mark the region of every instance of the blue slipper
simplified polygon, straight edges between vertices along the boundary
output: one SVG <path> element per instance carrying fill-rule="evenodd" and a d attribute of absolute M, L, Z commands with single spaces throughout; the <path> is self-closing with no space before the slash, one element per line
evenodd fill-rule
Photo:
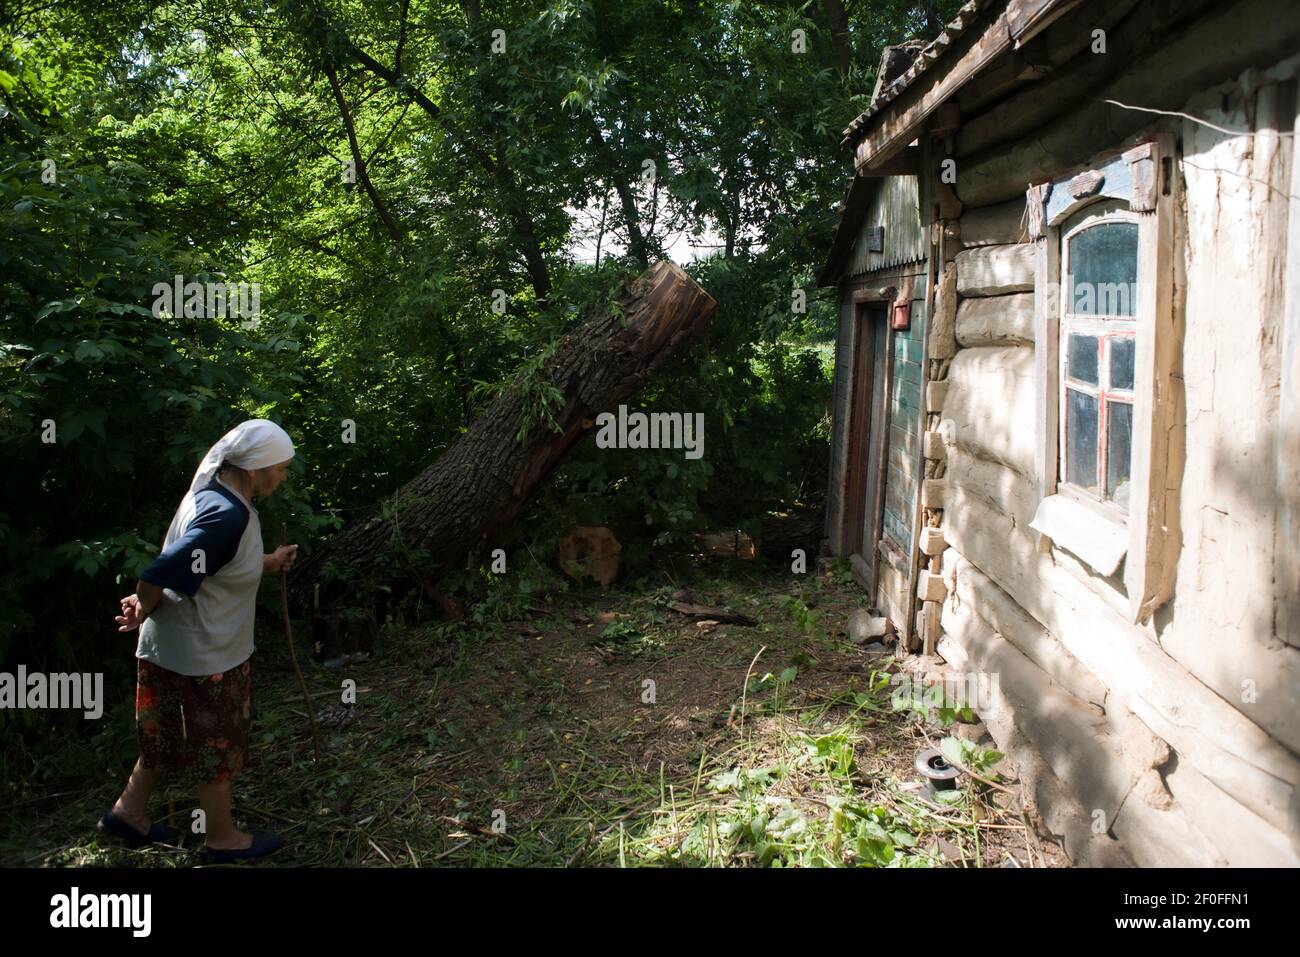
<path fill-rule="evenodd" d="M 180 836 L 180 830 L 157 822 L 152 823 L 150 831 L 146 834 L 139 831 L 115 815 L 109 810 L 98 823 L 98 830 L 102 833 L 121 839 L 131 846 L 136 847 L 151 843 L 176 844 Z"/>
<path fill-rule="evenodd" d="M 207 864 L 222 864 L 254 859 L 268 855 L 283 846 L 285 840 L 280 835 L 266 832 L 255 832 L 250 847 L 243 849 L 211 849 L 204 847 L 200 852 L 200 862 Z"/>

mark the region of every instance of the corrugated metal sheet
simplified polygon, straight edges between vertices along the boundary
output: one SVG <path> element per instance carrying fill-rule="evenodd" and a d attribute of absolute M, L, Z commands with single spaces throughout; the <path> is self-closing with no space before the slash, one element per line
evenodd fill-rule
<path fill-rule="evenodd" d="M 846 275 L 853 276 L 885 268 L 923 260 L 926 253 L 920 215 L 917 180 L 916 176 L 888 176 L 881 179 L 859 228 Z M 882 226 L 884 230 L 883 251 L 870 253 L 865 237 L 867 231 Z"/>

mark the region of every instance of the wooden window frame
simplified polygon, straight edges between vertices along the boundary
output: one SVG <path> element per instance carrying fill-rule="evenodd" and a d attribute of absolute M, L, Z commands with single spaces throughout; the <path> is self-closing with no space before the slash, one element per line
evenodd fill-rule
<path fill-rule="evenodd" d="M 1182 269 L 1177 255 L 1182 226 L 1177 217 L 1181 202 L 1175 139 L 1169 134 L 1156 134 L 1128 151 L 1111 153 L 1085 169 L 1029 189 L 1027 196 L 1030 233 L 1036 244 L 1035 299 L 1035 378 L 1039 398 L 1035 472 L 1038 508 L 1031 526 L 1038 533 L 1041 552 L 1063 546 L 1126 592 L 1132 621 L 1143 623 L 1172 596 L 1179 543 L 1178 504 L 1181 464 L 1173 432 L 1179 416 L 1177 378 L 1181 375 L 1182 315 L 1175 301 L 1175 273 Z M 1140 293 L 1135 314 L 1136 333 L 1128 515 L 1121 521 L 1112 508 L 1061 481 L 1064 399 L 1061 339 L 1062 257 L 1063 240 L 1084 228 L 1082 223 L 1066 228 L 1075 215 L 1103 199 L 1123 201 L 1139 226 L 1138 277 Z"/>
<path fill-rule="evenodd" d="M 1058 492 L 1096 511 L 1109 520 L 1127 527 L 1128 511 L 1108 498 L 1106 492 L 1109 450 L 1109 402 L 1121 402 L 1134 407 L 1132 415 L 1136 415 L 1136 381 L 1133 389 L 1118 389 L 1110 384 L 1110 345 L 1113 340 L 1124 338 L 1138 339 L 1140 315 L 1136 309 L 1131 316 L 1103 315 L 1076 315 L 1072 313 L 1068 286 L 1063 283 L 1062 288 L 1067 294 L 1060 297 L 1058 382 L 1057 409 L 1066 410 L 1066 388 L 1094 397 L 1098 404 L 1097 453 L 1095 466 L 1098 495 L 1067 481 L 1068 418 L 1063 412 L 1058 417 Z M 1060 230 L 1060 277 L 1070 276 L 1069 251 L 1071 240 L 1086 230 L 1114 223 L 1131 223 L 1139 227 L 1139 250 L 1143 223 L 1128 209 L 1103 201 L 1075 211 L 1069 218 L 1085 217 L 1072 226 L 1063 221 Z M 1069 376 L 1068 342 L 1071 332 L 1096 337 L 1098 346 L 1097 359 L 1098 383 L 1094 385 Z M 1143 283 L 1140 271 L 1137 284 Z M 1130 474 L 1130 503 L 1132 487 Z"/>

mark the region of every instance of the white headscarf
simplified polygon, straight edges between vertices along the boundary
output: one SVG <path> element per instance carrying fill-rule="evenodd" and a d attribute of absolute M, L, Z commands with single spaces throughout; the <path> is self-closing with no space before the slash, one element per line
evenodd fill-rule
<path fill-rule="evenodd" d="M 182 500 L 174 515 L 163 546 L 164 550 L 183 534 L 194 512 L 193 503 L 195 494 L 209 483 L 223 463 L 247 470 L 259 469 L 287 461 L 296 453 L 290 436 L 278 425 L 266 419 L 253 419 L 242 422 L 224 435 L 209 449 L 195 472 L 189 490 Z"/>

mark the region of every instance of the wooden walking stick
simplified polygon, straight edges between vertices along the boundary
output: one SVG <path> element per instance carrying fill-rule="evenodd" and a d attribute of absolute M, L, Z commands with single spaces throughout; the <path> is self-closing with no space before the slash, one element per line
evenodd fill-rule
<path fill-rule="evenodd" d="M 288 592 L 287 573 L 282 566 L 280 571 L 283 621 L 291 661 L 307 710 L 312 732 L 315 755 L 318 760 L 322 756 L 322 747 L 313 704 L 297 659 L 292 635 L 288 604 Z M 282 546 L 287 545 L 287 524 L 282 522 Z"/>

